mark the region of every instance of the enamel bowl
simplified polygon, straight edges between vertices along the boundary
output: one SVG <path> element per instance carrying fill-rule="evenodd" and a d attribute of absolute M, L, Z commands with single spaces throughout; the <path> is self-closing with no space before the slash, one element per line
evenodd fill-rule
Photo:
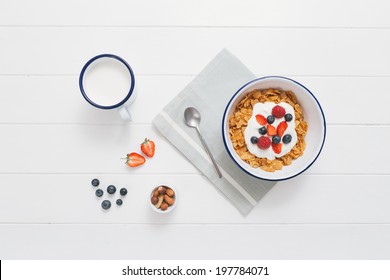
<path fill-rule="evenodd" d="M 300 174 L 309 168 L 316 160 L 321 152 L 326 136 L 326 125 L 324 113 L 318 101 L 312 92 L 300 83 L 289 78 L 278 76 L 268 76 L 253 80 L 242 86 L 233 96 L 227 105 L 223 117 L 222 130 L 225 147 L 232 160 L 245 172 L 257 178 L 272 181 L 278 181 L 292 178 Z M 233 146 L 229 136 L 229 119 L 234 111 L 237 104 L 244 98 L 246 94 L 255 89 L 266 89 L 271 88 L 285 90 L 289 90 L 294 92 L 303 111 L 304 117 L 308 124 L 308 130 L 305 138 L 306 144 L 306 148 L 302 156 L 292 161 L 291 165 L 284 166 L 282 170 L 278 170 L 274 172 L 266 172 L 259 168 L 253 168 L 239 157 Z"/>

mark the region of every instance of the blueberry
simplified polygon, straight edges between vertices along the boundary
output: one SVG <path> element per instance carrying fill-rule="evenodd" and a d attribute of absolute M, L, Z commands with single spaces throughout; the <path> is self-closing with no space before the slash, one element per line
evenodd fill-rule
<path fill-rule="evenodd" d="M 123 204 L 123 203 L 122 199 L 117 199 L 116 202 L 117 205 L 119 206 Z"/>
<path fill-rule="evenodd" d="M 101 204 L 102 208 L 106 210 L 110 208 L 111 206 L 111 202 L 108 200 L 104 200 Z"/>
<path fill-rule="evenodd" d="M 293 118 L 292 114 L 288 113 L 284 116 L 284 117 L 287 122 L 290 122 Z"/>
<path fill-rule="evenodd" d="M 250 138 L 251 143 L 253 144 L 257 144 L 258 140 L 258 138 L 254 136 Z"/>
<path fill-rule="evenodd" d="M 101 189 L 97 189 L 95 192 L 96 196 L 99 197 L 103 196 L 103 191 Z"/>
<path fill-rule="evenodd" d="M 92 185 L 92 186 L 96 187 L 99 186 L 100 182 L 98 179 L 93 179 L 91 183 Z"/>
<path fill-rule="evenodd" d="M 267 131 L 266 127 L 262 126 L 264 127 L 259 128 L 259 130 L 258 130 L 261 135 L 265 135 L 267 132 Z"/>
<path fill-rule="evenodd" d="M 120 195 L 125 196 L 127 193 L 127 189 L 125 188 L 121 188 L 120 191 Z"/>
<path fill-rule="evenodd" d="M 272 143 L 276 144 L 280 143 L 281 139 L 281 137 L 277 135 L 276 135 L 272 137 Z"/>
<path fill-rule="evenodd" d="M 292 138 L 293 137 L 289 134 L 285 134 L 287 135 L 284 135 L 282 140 L 284 144 L 287 144 L 291 142 Z"/>
<path fill-rule="evenodd" d="M 107 192 L 110 194 L 114 194 L 116 191 L 116 187 L 112 185 L 109 185 L 107 188 Z"/>
<path fill-rule="evenodd" d="M 270 124 L 271 124 L 275 121 L 275 117 L 273 115 L 269 115 L 267 118 L 267 122 Z"/>

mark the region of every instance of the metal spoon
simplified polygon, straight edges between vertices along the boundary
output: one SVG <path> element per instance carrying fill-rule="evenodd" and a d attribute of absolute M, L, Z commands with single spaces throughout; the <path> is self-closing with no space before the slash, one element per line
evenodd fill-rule
<path fill-rule="evenodd" d="M 184 116 L 186 123 L 189 127 L 195 127 L 197 131 L 203 145 L 203 146 L 211 160 L 220 179 L 222 176 L 221 172 L 218 167 L 201 133 L 199 127 L 201 120 L 201 116 L 198 110 L 193 107 L 189 107 L 184 111 Z"/>

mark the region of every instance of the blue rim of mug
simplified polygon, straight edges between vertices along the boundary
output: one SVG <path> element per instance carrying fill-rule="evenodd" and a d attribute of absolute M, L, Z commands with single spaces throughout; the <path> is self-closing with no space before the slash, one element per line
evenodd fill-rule
<path fill-rule="evenodd" d="M 87 102 L 96 107 L 102 109 L 113 109 L 118 107 L 124 104 L 131 96 L 134 90 L 135 84 L 135 79 L 133 71 L 129 64 L 122 58 L 116 55 L 112 54 L 100 54 L 90 59 L 83 67 L 80 74 L 79 79 L 79 84 L 80 90 L 83 96 L 86 100 Z M 92 63 L 97 60 L 106 57 L 115 59 L 124 64 L 129 71 L 131 79 L 131 86 L 129 91 L 127 95 L 123 100 L 116 104 L 108 106 L 104 106 L 96 103 L 91 100 L 86 93 L 84 89 L 83 82 L 84 75 L 86 71 L 91 64 Z"/>

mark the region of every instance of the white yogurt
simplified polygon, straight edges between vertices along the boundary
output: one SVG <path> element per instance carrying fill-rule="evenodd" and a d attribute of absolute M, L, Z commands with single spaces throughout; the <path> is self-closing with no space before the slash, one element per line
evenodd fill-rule
<path fill-rule="evenodd" d="M 267 158 L 271 160 L 284 155 L 288 153 L 295 145 L 297 141 L 297 135 L 295 129 L 295 115 L 293 107 L 287 103 L 283 102 L 276 104 L 272 102 L 266 102 L 264 103 L 258 103 L 254 106 L 252 115 L 248 122 L 247 128 L 245 129 L 244 136 L 247 147 L 249 152 L 260 158 Z M 287 134 L 290 134 L 292 137 L 291 143 L 285 144 L 281 141 L 282 145 L 282 150 L 280 154 L 276 154 L 273 150 L 271 145 L 268 149 L 263 150 L 259 148 L 256 144 L 251 143 L 250 139 L 254 136 L 258 138 L 262 136 L 258 131 L 262 126 L 257 122 L 256 117 L 257 114 L 262 114 L 265 118 L 272 114 L 272 108 L 277 105 L 282 106 L 286 110 L 286 114 L 289 113 L 294 117 L 291 121 L 287 122 L 288 126 L 282 137 Z M 283 118 L 275 118 L 275 120 L 272 124 L 276 129 L 279 123 L 285 120 L 283 116 Z M 265 135 L 263 136 L 270 137 L 271 142 L 273 137 Z"/>

